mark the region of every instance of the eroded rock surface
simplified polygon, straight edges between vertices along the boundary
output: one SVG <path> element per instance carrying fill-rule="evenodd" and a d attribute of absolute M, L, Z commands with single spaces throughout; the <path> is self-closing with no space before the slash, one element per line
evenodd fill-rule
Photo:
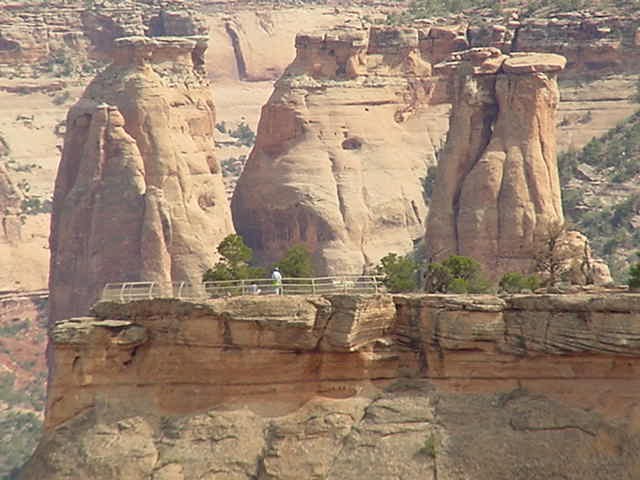
<path fill-rule="evenodd" d="M 214 246 L 233 230 L 218 163 L 214 156 L 213 133 L 215 122 L 215 109 L 209 83 L 202 76 L 202 55 L 206 46 L 203 39 L 167 38 L 156 40 L 140 37 L 127 37 L 117 41 L 113 63 L 90 84 L 81 99 L 68 113 L 64 150 L 55 187 L 51 235 L 50 306 L 53 321 L 75 314 L 86 313 L 104 284 L 111 281 L 153 280 L 158 281 L 185 280 L 200 281 L 202 272 L 213 263 Z"/>
<path fill-rule="evenodd" d="M 476 48 L 454 55 L 453 61 L 438 65 L 438 71 L 453 71 L 453 105 L 447 142 L 439 163 L 426 234 L 427 258 L 440 259 L 457 253 L 479 260 L 494 277 L 513 271 L 529 273 L 533 266 L 533 259 L 553 229 L 564 223 L 556 153 L 555 113 L 560 99 L 555 74 L 564 68 L 566 60 L 557 54 L 517 53 L 506 56 L 497 49 Z M 582 254 L 576 240 L 576 256 Z"/>
<path fill-rule="evenodd" d="M 15 2 L 4 7 L 0 15 L 0 63 L 14 66 L 22 70 L 39 65 L 68 63 L 69 67 L 93 59 L 109 59 L 115 39 L 130 36 L 181 36 L 206 34 L 207 30 L 203 20 L 189 8 L 194 4 L 173 0 L 159 2 L 155 0 L 141 2 L 136 0 L 106 1 L 88 5 L 81 1 L 52 0 L 45 5 L 39 2 Z"/>
<path fill-rule="evenodd" d="M 521 295 L 512 297 L 425 295 L 399 296 L 256 297 L 249 299 L 222 299 L 196 304 L 168 300 L 96 305 L 95 316 L 59 322 L 53 330 L 53 375 L 48 401 L 46 432 L 34 456 L 21 473 L 23 479 L 121 478 L 144 479 L 296 479 L 300 478 L 359 479 L 368 474 L 384 478 L 422 479 L 426 478 L 523 480 L 536 477 L 598 480 L 605 477 L 634 480 L 640 469 L 640 381 L 640 295 L 603 293 L 576 295 Z"/>
<path fill-rule="evenodd" d="M 299 34 L 296 39 L 297 57 L 277 83 L 274 93 L 263 108 L 256 143 L 234 193 L 232 208 L 236 227 L 264 263 L 276 260 L 293 244 L 305 243 L 312 249 L 318 272 L 358 273 L 391 251 L 404 252 L 410 250 L 424 224 L 427 211 L 422 184 L 428 166 L 434 162 L 432 141 L 418 120 L 427 107 L 434 87 L 430 77 L 431 68 L 418 51 L 418 32 L 414 29 L 372 28 L 369 33 L 362 31 L 338 31 L 317 35 Z"/>

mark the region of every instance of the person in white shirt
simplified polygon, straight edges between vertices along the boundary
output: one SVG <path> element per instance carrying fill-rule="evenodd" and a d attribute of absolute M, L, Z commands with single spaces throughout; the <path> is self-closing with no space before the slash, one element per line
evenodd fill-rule
<path fill-rule="evenodd" d="M 282 276 L 280 271 L 278 267 L 275 267 L 272 273 L 271 277 L 273 281 L 273 283 L 275 287 L 275 291 L 276 295 L 282 295 Z"/>

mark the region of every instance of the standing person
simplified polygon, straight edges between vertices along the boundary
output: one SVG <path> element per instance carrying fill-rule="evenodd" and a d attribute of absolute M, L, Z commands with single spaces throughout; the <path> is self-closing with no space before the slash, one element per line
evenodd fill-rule
<path fill-rule="evenodd" d="M 271 278 L 272 278 L 274 286 L 275 286 L 275 291 L 276 295 L 282 295 L 282 276 L 278 267 L 274 267 Z"/>

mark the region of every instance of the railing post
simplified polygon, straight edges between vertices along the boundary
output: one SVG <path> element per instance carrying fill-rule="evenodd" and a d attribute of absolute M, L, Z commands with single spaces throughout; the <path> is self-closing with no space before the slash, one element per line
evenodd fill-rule
<path fill-rule="evenodd" d="M 315 278 L 313 278 L 311 279 L 312 287 L 312 294 L 314 294 L 315 296 L 316 293 Z"/>
<path fill-rule="evenodd" d="M 375 293 L 378 294 L 378 290 L 377 277 L 374 276 L 373 278 L 372 276 L 374 285 Z"/>
<path fill-rule="evenodd" d="M 244 296 L 245 294 L 245 282 L 243 278 L 241 281 L 241 295 Z"/>
<path fill-rule="evenodd" d="M 120 299 L 121 303 L 125 303 L 124 296 L 124 291 L 126 287 L 126 283 L 123 283 L 120 290 Z"/>
<path fill-rule="evenodd" d="M 149 287 L 148 294 L 148 299 L 153 299 L 153 288 L 155 284 L 155 282 L 151 282 Z"/>
<path fill-rule="evenodd" d="M 181 281 L 179 285 L 177 298 L 182 300 L 182 293 L 184 286 L 185 281 Z"/>

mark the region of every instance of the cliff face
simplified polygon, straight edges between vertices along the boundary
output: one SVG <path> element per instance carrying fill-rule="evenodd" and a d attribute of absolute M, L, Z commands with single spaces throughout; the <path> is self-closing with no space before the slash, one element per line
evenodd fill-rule
<path fill-rule="evenodd" d="M 109 58 L 115 39 L 128 36 L 173 36 L 199 35 L 207 32 L 204 23 L 189 7 L 189 3 L 173 0 L 160 2 L 153 0 L 147 1 L 123 0 L 116 2 L 107 1 L 94 3 L 89 8 L 81 1 L 52 0 L 43 6 L 41 2 L 15 2 L 5 6 L 0 14 L 0 63 L 20 67 L 55 61 L 69 60 L 73 57 L 79 60 Z"/>
<path fill-rule="evenodd" d="M 233 196 L 232 210 L 238 230 L 264 263 L 274 261 L 291 245 L 304 242 L 314 251 L 318 272 L 360 272 L 390 251 L 407 252 L 423 227 L 427 211 L 422 186 L 428 165 L 434 162 L 430 137 L 418 120 L 425 110 L 433 90 L 429 64 L 419 55 L 417 30 L 373 28 L 368 35 L 360 31 L 338 31 L 320 35 L 297 35 L 297 57 L 277 84 L 274 92 L 262 111 L 256 142 Z"/>
<path fill-rule="evenodd" d="M 382 478 L 523 480 L 528 478 L 635 479 L 640 471 L 639 371 L 640 367 L 640 296 L 627 294 L 567 296 L 519 296 L 502 299 L 490 296 L 262 297 L 208 301 L 205 305 L 155 300 L 124 305 L 100 304 L 91 318 L 77 318 L 58 323 L 53 330 L 52 377 L 44 436 L 35 454 L 22 473 L 22 479 L 75 478 L 187 479 L 196 478 L 281 479 L 308 478 L 360 479 L 368 473 Z"/>
<path fill-rule="evenodd" d="M 52 322 L 70 315 L 85 313 L 105 282 L 143 279 L 160 281 L 183 280 L 200 281 L 201 274 L 214 260 L 214 246 L 233 230 L 219 167 L 214 155 L 213 131 L 215 122 L 215 109 L 209 84 L 202 76 L 202 54 L 206 46 L 201 39 L 167 38 L 156 40 L 140 37 L 118 39 L 113 63 L 88 86 L 82 98 L 68 113 L 64 150 L 55 186 L 51 233 L 50 304 Z"/>

